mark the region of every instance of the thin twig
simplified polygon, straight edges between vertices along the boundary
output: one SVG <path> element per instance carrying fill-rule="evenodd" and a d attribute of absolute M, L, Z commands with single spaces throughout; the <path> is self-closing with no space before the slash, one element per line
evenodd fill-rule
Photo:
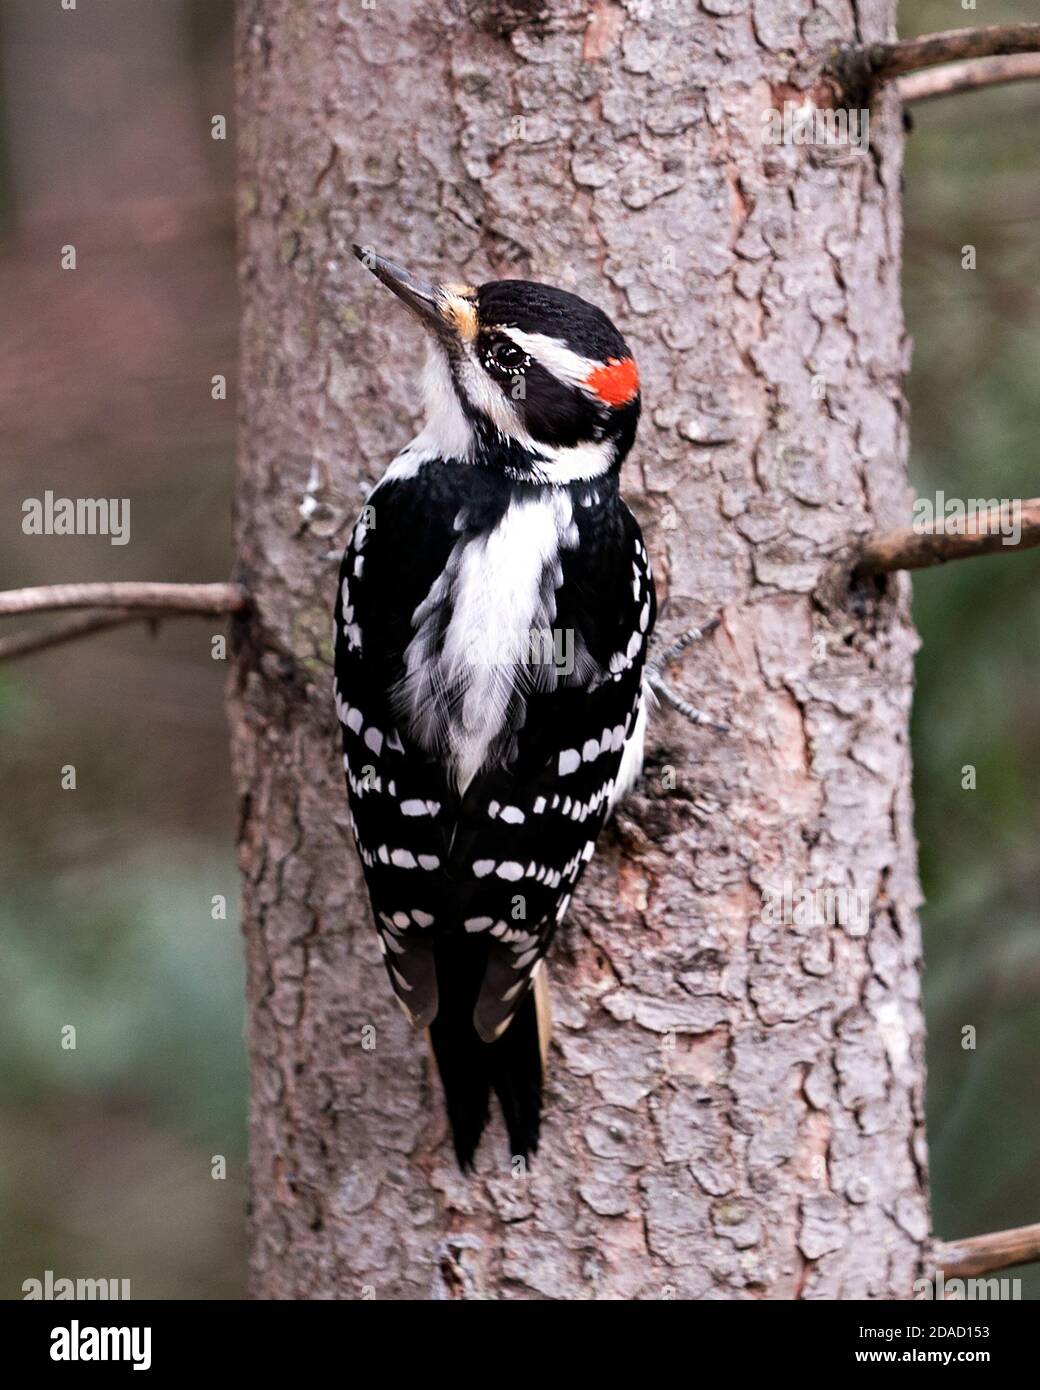
<path fill-rule="evenodd" d="M 937 1271 L 941 1270 L 946 1277 L 973 1277 L 1010 1267 L 1040 1260 L 1040 1223 L 1027 1226 L 939 1244 L 933 1250 L 934 1265 Z"/>
<path fill-rule="evenodd" d="M 895 85 L 904 104 L 923 102 L 953 94 L 993 86 L 1040 79 L 1040 53 L 1029 52 L 964 61 L 907 75 L 899 79 Z"/>
<path fill-rule="evenodd" d="M 0 592 L 0 616 L 75 608 L 117 608 L 170 613 L 229 614 L 243 611 L 247 604 L 247 594 L 239 585 L 225 583 L 203 584 L 139 582 L 116 582 L 44 586 Z"/>
<path fill-rule="evenodd" d="M 0 661 L 14 660 L 82 637 L 129 623 L 148 620 L 157 621 L 157 616 L 143 611 L 119 610 L 109 610 L 73 618 L 38 632 L 16 634 L 10 637 L 0 638 Z"/>
<path fill-rule="evenodd" d="M 861 539 L 853 568 L 856 575 L 918 569 L 939 565 L 952 560 L 1032 548 L 1040 545 L 1040 498 L 1020 502 L 1013 518 L 1018 524 L 1018 540 L 1005 534 L 1009 513 L 1000 507 L 974 514 L 957 523 L 921 531 L 911 527 L 876 533 Z"/>
<path fill-rule="evenodd" d="M 839 48 L 830 59 L 829 71 L 849 96 L 856 100 L 869 95 L 872 88 L 879 83 L 913 72 L 957 61 L 1040 51 L 1040 23 L 1020 23 L 1007 25 L 952 30 L 900 41 Z"/>
<path fill-rule="evenodd" d="M 1040 47 L 1040 23 L 1019 23 L 1015 24 L 951 30 L 885 44 L 870 45 L 863 50 L 875 80 L 885 80 L 908 73 L 954 61 L 1039 51 Z"/>

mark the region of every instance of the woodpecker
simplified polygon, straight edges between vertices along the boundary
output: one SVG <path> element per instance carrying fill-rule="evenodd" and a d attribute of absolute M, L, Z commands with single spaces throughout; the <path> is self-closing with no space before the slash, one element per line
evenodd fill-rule
<path fill-rule="evenodd" d="M 634 441 L 640 410 L 640 378 L 632 352 L 606 313 L 570 292 L 524 280 L 429 284 L 369 248 L 353 247 L 358 258 L 410 309 L 429 334 L 422 381 L 426 426 L 395 458 L 366 501 L 343 556 L 335 608 L 335 703 L 340 720 L 352 826 L 390 984 L 410 1021 L 429 1032 L 460 1167 L 471 1168 L 494 1092 L 504 1113 L 512 1154 L 528 1159 L 537 1150 L 548 1027 L 545 958 L 610 811 L 641 773 L 647 706 L 643 671 L 656 615 L 656 591 L 641 530 L 619 493 L 620 468 Z"/>

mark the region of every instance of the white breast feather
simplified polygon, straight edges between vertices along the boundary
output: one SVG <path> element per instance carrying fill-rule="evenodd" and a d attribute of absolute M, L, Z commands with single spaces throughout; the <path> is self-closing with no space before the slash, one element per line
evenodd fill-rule
<path fill-rule="evenodd" d="M 446 757 L 461 792 L 486 763 L 491 746 L 503 731 L 511 703 L 530 680 L 528 666 L 532 653 L 545 649 L 544 640 L 555 618 L 555 587 L 560 577 L 558 553 L 578 544 L 569 499 L 565 493 L 552 492 L 538 498 L 512 502 L 497 527 L 486 535 L 458 542 L 445 568 L 413 616 L 414 637 L 405 652 L 406 676 L 397 697 L 412 736 L 425 747 Z M 447 603 L 450 613 L 442 644 L 439 640 Z"/>

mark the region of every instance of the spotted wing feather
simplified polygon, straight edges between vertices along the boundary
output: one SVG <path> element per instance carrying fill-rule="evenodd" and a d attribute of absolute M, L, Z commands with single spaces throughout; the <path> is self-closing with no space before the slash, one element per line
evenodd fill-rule
<path fill-rule="evenodd" d="M 335 609 L 336 705 L 341 727 L 352 827 L 363 867 L 388 976 L 401 1005 L 417 1025 L 427 1025 L 437 1012 L 438 994 L 432 938 L 446 923 L 444 868 L 458 811 L 458 799 L 440 763 L 401 733 L 391 694 L 401 675 L 401 655 L 413 633 L 407 621 L 444 563 L 445 546 L 425 530 L 415 512 L 420 500 L 406 484 L 389 482 L 377 489 L 354 529 L 342 563 Z M 418 537 L 411 556 L 402 556 L 396 537 L 415 526 Z"/>

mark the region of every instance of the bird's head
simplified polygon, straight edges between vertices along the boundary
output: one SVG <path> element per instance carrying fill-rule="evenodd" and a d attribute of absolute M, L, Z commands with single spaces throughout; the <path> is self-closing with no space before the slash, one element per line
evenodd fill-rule
<path fill-rule="evenodd" d="M 565 483 L 616 471 L 633 442 L 640 409 L 639 376 L 631 351 L 609 318 L 599 309 L 576 295 L 544 284 L 519 280 L 490 281 L 478 287 L 457 283 L 424 283 L 400 266 L 365 247 L 353 247 L 358 258 L 414 312 L 431 334 L 431 349 L 423 379 L 428 419 L 425 436 L 446 457 L 467 458 L 530 480 Z"/>

